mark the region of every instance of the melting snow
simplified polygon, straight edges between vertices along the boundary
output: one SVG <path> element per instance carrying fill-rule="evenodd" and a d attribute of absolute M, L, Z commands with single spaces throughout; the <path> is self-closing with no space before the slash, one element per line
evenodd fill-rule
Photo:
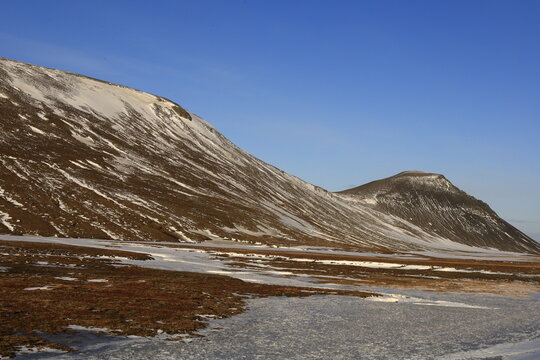
<path fill-rule="evenodd" d="M 463 303 L 447 301 L 439 300 L 431 300 L 415 297 L 408 296 L 397 294 L 385 294 L 380 297 L 369 297 L 365 299 L 372 301 L 378 302 L 401 303 L 408 303 L 416 305 L 428 306 L 451 307 L 459 308 L 482 309 L 492 309 L 492 308 L 483 306 L 467 304 Z"/>
<path fill-rule="evenodd" d="M 79 163 L 81 162 L 77 161 L 74 161 L 70 160 L 68 161 L 80 168 L 87 169 L 88 169 L 87 167 Z"/>
<path fill-rule="evenodd" d="M 96 163 L 90 160 L 86 160 L 87 162 L 97 168 L 102 169 L 103 169 L 103 167 Z"/>
<path fill-rule="evenodd" d="M 518 300 L 498 297 L 443 294 L 431 294 L 423 292 L 414 292 L 414 299 L 423 296 L 432 296 L 431 302 L 444 301 L 459 304 L 469 303 L 491 309 L 484 309 L 463 307 L 421 306 L 411 303 L 392 304 L 341 296 L 315 296 L 304 298 L 274 297 L 249 300 L 249 310 L 239 315 L 223 319 L 204 318 L 210 326 L 200 333 L 204 338 L 185 337 L 186 341 L 168 341 L 165 337 L 157 336 L 152 338 L 126 337 L 89 336 L 90 329 L 75 326 L 71 329 L 83 332 L 79 337 L 85 341 L 71 343 L 79 352 L 64 354 L 43 354 L 43 359 L 96 360 L 111 359 L 155 359 L 172 360 L 181 358 L 185 360 L 204 359 L 405 359 L 506 359 L 537 360 L 540 353 L 538 325 L 540 320 L 536 302 L 531 299 Z M 65 340 L 78 339 L 71 337 L 58 337 Z M 105 332 L 109 329 L 98 329 Z"/>
<path fill-rule="evenodd" d="M 34 132 L 38 134 L 46 134 L 43 131 L 33 126 L 29 125 L 30 129 Z"/>
<path fill-rule="evenodd" d="M 8 194 L 6 193 L 4 189 L 0 187 L 0 197 L 4 199 L 14 205 L 18 207 L 23 207 L 23 204 L 14 199 Z"/>
<path fill-rule="evenodd" d="M 14 231 L 14 226 L 8 221 L 12 218 L 11 217 L 9 214 L 2 211 L 0 211 L 0 222 L 11 231 Z"/>
<path fill-rule="evenodd" d="M 87 136 L 81 136 L 75 133 L 72 133 L 71 136 L 80 142 L 86 145 L 91 146 L 94 144 L 94 141 L 91 137 Z"/>
<path fill-rule="evenodd" d="M 38 290 L 51 290 L 55 288 L 56 287 L 50 286 L 44 286 L 40 287 L 34 287 L 24 288 L 23 290 L 31 291 Z"/>

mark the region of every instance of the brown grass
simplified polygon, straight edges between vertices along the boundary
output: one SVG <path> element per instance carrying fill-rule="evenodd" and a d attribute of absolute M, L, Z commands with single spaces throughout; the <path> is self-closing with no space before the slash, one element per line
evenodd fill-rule
<path fill-rule="evenodd" d="M 370 261 L 408 265 L 425 265 L 432 266 L 451 267 L 462 270 L 485 270 L 495 272 L 505 272 L 515 274 L 519 274 L 540 275 L 540 262 L 528 261 L 520 261 L 502 260 L 498 261 L 492 260 L 452 258 L 439 258 L 425 257 L 421 259 L 393 258 L 372 256 L 354 255 L 292 251 L 285 251 L 277 249 L 260 249 L 220 248 L 206 246 L 202 245 L 198 246 L 176 244 L 168 246 L 187 248 L 197 248 L 208 252 L 226 255 L 232 253 L 269 255 L 279 257 L 285 261 L 289 258 L 298 258 L 314 260 Z M 378 272 L 389 269 L 372 269 Z M 459 277 L 466 276 L 464 272 Z M 404 270 L 396 270 L 402 273 Z M 444 276 L 439 272 L 438 274 Z"/>
<path fill-rule="evenodd" d="M 444 292 L 480 293 L 489 293 L 506 296 L 525 296 L 532 292 L 540 292 L 540 263 L 536 262 L 501 261 L 464 259 L 439 259 L 435 258 L 413 259 L 399 259 L 368 256 L 293 252 L 276 250 L 218 249 L 204 246 L 204 249 L 219 258 L 227 259 L 230 266 L 257 269 L 257 265 L 251 265 L 249 257 L 237 257 L 233 253 L 270 255 L 274 257 L 258 260 L 264 264 L 300 275 L 309 275 L 323 283 L 416 289 Z M 357 266 L 324 264 L 316 260 L 334 260 L 367 261 L 395 263 L 406 265 L 425 265 L 439 267 L 451 267 L 469 272 L 451 271 L 438 271 L 434 269 L 425 270 L 372 268 Z M 303 262 L 289 261 L 291 257 L 314 260 Z M 482 270 L 500 273 L 483 273 Z"/>
<path fill-rule="evenodd" d="M 39 332 L 52 334 L 69 331 L 68 325 L 113 329 L 113 334 L 151 336 L 156 335 L 159 330 L 172 334 L 191 333 L 206 326 L 199 314 L 209 314 L 219 318 L 237 314 L 245 310 L 245 297 L 288 296 L 306 296 L 318 294 L 336 294 L 373 297 L 373 293 L 278 286 L 250 283 L 226 276 L 158 270 L 129 266 L 121 266 L 115 259 L 102 257 L 126 257 L 147 260 L 147 255 L 119 250 L 99 249 L 53 244 L 0 241 L 0 266 L 7 267 L 7 271 L 0 273 L 0 356 L 12 356 L 20 346 L 40 347 L 47 346 L 64 350 L 72 350 L 63 346 L 49 342 L 39 336 Z M 25 288 L 51 286 L 53 290 L 24 290 Z M 57 277 L 73 277 L 78 281 L 61 280 Z M 108 282 L 87 282 L 92 279 L 104 279 Z"/>

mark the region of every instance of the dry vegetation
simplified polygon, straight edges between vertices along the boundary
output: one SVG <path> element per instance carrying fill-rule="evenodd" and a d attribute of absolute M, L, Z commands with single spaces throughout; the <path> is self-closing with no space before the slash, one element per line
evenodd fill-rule
<path fill-rule="evenodd" d="M 52 343 L 41 337 L 40 333 L 51 334 L 70 331 L 68 325 L 76 325 L 111 329 L 113 334 L 152 336 L 162 331 L 171 334 L 191 333 L 206 326 L 201 314 L 224 317 L 243 312 L 245 297 L 288 296 L 306 296 L 327 293 L 360 296 L 373 296 L 368 293 L 353 291 L 340 291 L 268 285 L 249 283 L 225 276 L 158 270 L 121 265 L 114 257 L 143 260 L 151 258 L 144 254 L 118 250 L 100 249 L 54 244 L 0 241 L 0 356 L 13 356 L 15 351 L 23 345 L 38 348 L 46 346 L 67 351 L 73 351 L 65 346 Z M 50 290 L 24 290 L 45 287 Z"/>
<path fill-rule="evenodd" d="M 309 275 L 318 279 L 323 283 L 351 285 L 362 285 L 382 287 L 411 288 L 424 290 L 475 293 L 489 293 L 506 296 L 525 296 L 532 292 L 540 292 L 540 262 L 479 260 L 469 259 L 446 259 L 425 257 L 421 259 L 388 258 L 384 257 L 297 252 L 276 250 L 228 249 L 197 246 L 198 249 L 203 249 L 213 254 L 218 258 L 227 259 L 230 265 L 241 268 L 257 268 L 257 263 L 262 263 L 277 269 L 300 275 Z M 429 266 L 434 268 L 424 270 L 381 268 L 372 268 L 359 266 L 326 264 L 320 260 L 331 261 L 356 261 Z M 255 264 L 248 254 L 265 255 L 269 258 L 259 258 Z M 458 271 L 437 271 L 438 267 L 454 268 Z M 291 258 L 309 260 L 300 262 L 291 260 Z M 235 252 L 243 255 L 235 257 Z"/>

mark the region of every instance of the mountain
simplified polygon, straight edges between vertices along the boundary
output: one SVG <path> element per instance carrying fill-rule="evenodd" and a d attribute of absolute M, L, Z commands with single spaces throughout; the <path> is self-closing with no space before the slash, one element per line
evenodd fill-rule
<path fill-rule="evenodd" d="M 534 248 L 536 244 L 532 239 L 502 219 L 485 203 L 469 195 L 455 186 L 442 175 L 418 171 L 406 171 L 396 175 L 340 192 L 342 195 L 350 196 L 375 210 L 396 216 L 414 224 L 427 233 L 445 238 L 455 242 L 480 247 L 494 247 L 494 243 L 500 244 L 496 248 L 510 250 L 515 249 L 516 243 L 510 240 L 517 239 L 525 251 L 529 248 Z"/>
<path fill-rule="evenodd" d="M 201 118 L 168 99 L 126 87 L 70 73 L 0 58 L 0 233 L 69 237 L 154 241 L 196 241 L 219 238 L 274 244 L 317 245 L 395 251 L 456 248 L 467 249 L 471 246 L 526 252 L 540 252 L 540 245 L 512 228 L 498 226 L 506 223 L 491 212 L 484 231 L 473 228 L 475 219 L 464 224 L 459 211 L 461 203 L 451 203 L 467 197 L 432 196 L 436 209 L 455 208 L 451 211 L 441 212 L 445 217 L 436 221 L 431 217 L 420 220 L 406 214 L 405 205 L 399 205 L 400 210 L 391 210 L 368 197 L 362 191 L 333 193 L 303 181 L 255 158 L 233 144 Z M 469 217 L 482 217 L 484 207 L 467 213 Z M 405 193 L 411 188 L 404 187 L 402 195 L 397 187 L 395 196 L 414 197 Z M 428 221 L 435 225 L 436 229 L 425 226 Z"/>

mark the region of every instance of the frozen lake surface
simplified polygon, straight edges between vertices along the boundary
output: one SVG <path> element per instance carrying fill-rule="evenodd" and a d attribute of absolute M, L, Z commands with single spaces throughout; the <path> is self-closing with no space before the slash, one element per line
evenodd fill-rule
<path fill-rule="evenodd" d="M 93 331 L 80 329 L 77 335 L 61 334 L 47 337 L 54 341 L 78 349 L 80 353 L 62 354 L 56 352 L 23 354 L 20 359 L 448 359 L 540 359 L 540 294 L 522 299 L 489 295 L 480 295 L 374 288 L 363 286 L 315 283 L 311 277 L 302 275 L 288 276 L 272 267 L 264 266 L 243 269 L 230 267 L 228 258 L 218 259 L 210 253 L 194 248 L 173 248 L 156 244 L 127 243 L 94 240 L 18 237 L 19 241 L 37 241 L 126 250 L 150 254 L 155 259 L 142 261 L 118 258 L 124 263 L 165 270 L 186 271 L 227 275 L 248 281 L 295 286 L 317 286 L 352 289 L 380 293 L 382 297 L 366 299 L 341 296 L 315 296 L 307 298 L 266 298 L 249 300 L 249 311 L 227 319 L 209 320 L 209 328 L 203 332 L 206 337 L 190 337 L 171 342 L 163 335 L 151 338 L 97 336 Z M 255 265 L 261 255 L 249 255 Z"/>
<path fill-rule="evenodd" d="M 84 331 L 76 337 L 54 336 L 55 340 L 63 339 L 66 344 L 81 350 L 80 354 L 24 354 L 21 359 L 247 359 L 534 359 L 540 358 L 540 299 L 538 295 L 524 299 L 519 299 L 485 295 L 444 294 L 418 291 L 398 291 L 404 300 L 395 303 L 341 296 L 315 296 L 307 298 L 290 298 L 278 297 L 250 300 L 250 311 L 227 319 L 212 320 L 203 338 L 190 338 L 188 342 L 138 338 L 111 338 Z"/>

